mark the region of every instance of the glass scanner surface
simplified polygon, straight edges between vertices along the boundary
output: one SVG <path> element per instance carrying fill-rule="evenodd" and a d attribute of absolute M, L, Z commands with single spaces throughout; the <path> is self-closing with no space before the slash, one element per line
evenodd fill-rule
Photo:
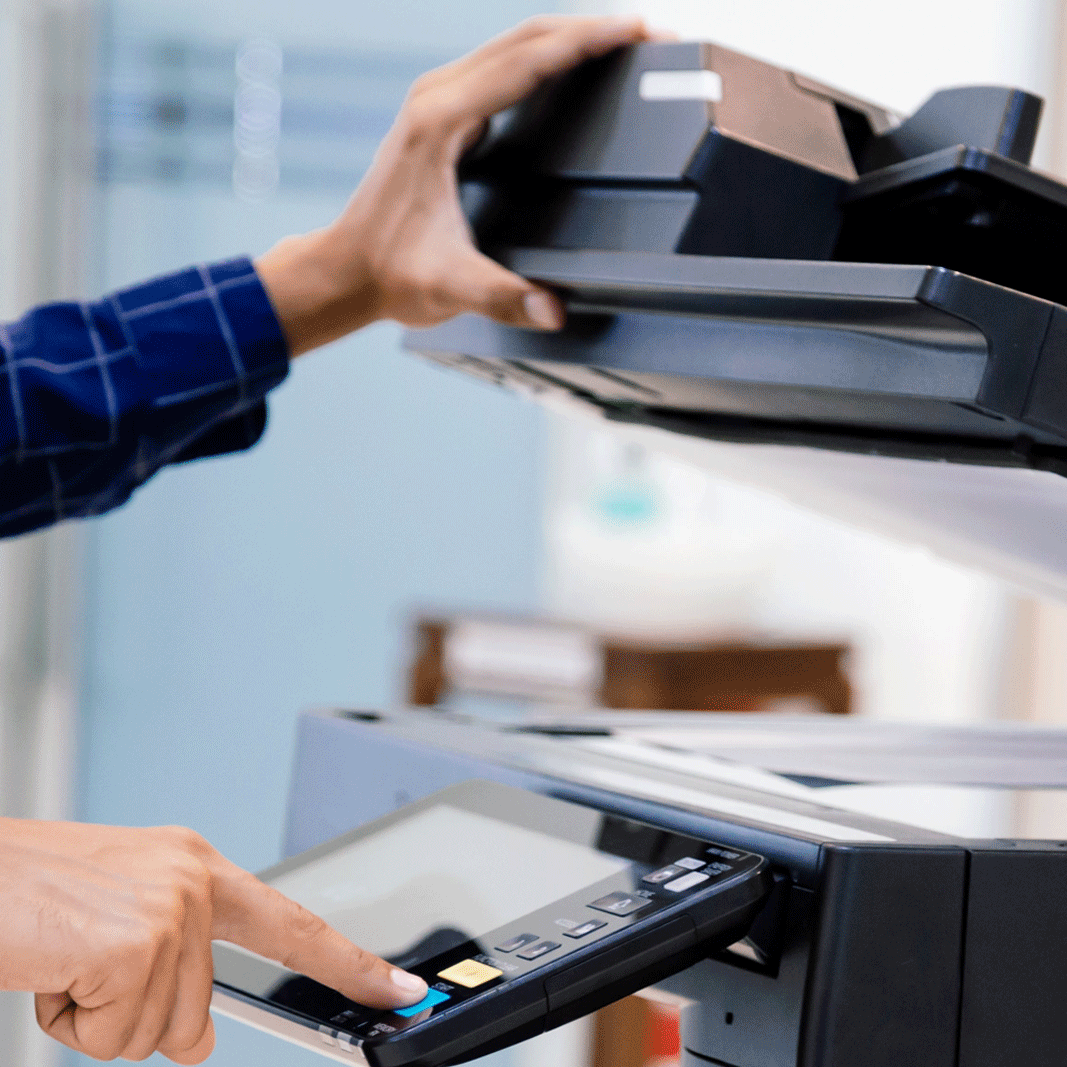
<path fill-rule="evenodd" d="M 400 960 L 417 953 L 417 946 L 444 941 L 451 932 L 460 942 L 472 940 L 628 868 L 628 861 L 530 829 L 446 805 L 438 805 L 271 880 L 273 886 L 330 923 L 353 942 L 385 958 Z M 470 847 L 457 850 L 456 842 L 468 842 Z"/>

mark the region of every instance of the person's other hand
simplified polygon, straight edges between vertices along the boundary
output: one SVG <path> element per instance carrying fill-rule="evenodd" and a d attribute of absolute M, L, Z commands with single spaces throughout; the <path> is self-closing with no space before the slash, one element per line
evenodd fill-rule
<path fill-rule="evenodd" d="M 0 819 L 0 989 L 35 992 L 38 1022 L 54 1039 L 93 1058 L 143 1060 L 157 1050 L 178 1064 L 201 1064 L 214 1048 L 214 1031 L 209 1012 L 213 978 L 211 944 L 214 939 L 236 943 L 331 987 L 357 1002 L 382 1009 L 415 1003 L 427 994 L 425 982 L 358 948 L 318 918 L 225 859 L 197 834 L 182 828 L 137 829 Z"/>
<path fill-rule="evenodd" d="M 589 59 L 653 37 L 640 18 L 592 18 L 548 16 L 531 19 L 467 56 L 419 77 L 345 213 L 329 228 L 283 241 L 256 262 L 295 356 L 382 317 L 415 326 L 435 325 L 462 312 L 476 312 L 510 325 L 552 330 L 563 325 L 563 309 L 555 296 L 501 267 L 476 249 L 459 201 L 456 165 L 467 148 L 475 142 L 490 117 L 525 98 L 544 81 Z"/>

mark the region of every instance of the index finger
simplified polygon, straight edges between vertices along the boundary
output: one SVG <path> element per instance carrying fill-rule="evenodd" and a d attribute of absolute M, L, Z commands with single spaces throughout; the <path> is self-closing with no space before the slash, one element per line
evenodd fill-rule
<path fill-rule="evenodd" d="M 212 939 L 230 941 L 336 990 L 352 1000 L 370 1007 L 386 1009 L 410 1005 L 426 997 L 427 983 L 353 944 L 320 918 L 266 884 L 227 861 L 214 876 Z"/>
<path fill-rule="evenodd" d="M 566 72 L 584 61 L 608 54 L 616 49 L 650 39 L 652 35 L 641 18 L 635 17 L 597 19 L 575 18 L 564 21 L 545 32 L 517 37 L 510 42 L 505 38 L 455 64 L 449 81 L 432 86 L 445 110 L 468 122 L 481 122 L 522 100 L 547 79 Z"/>
<path fill-rule="evenodd" d="M 545 35 L 562 31 L 587 30 L 613 23 L 623 25 L 644 26 L 643 20 L 636 16 L 609 17 L 554 14 L 535 16 L 504 32 L 444 67 L 442 71 L 460 73 L 500 54 L 513 51 L 516 46 Z"/>

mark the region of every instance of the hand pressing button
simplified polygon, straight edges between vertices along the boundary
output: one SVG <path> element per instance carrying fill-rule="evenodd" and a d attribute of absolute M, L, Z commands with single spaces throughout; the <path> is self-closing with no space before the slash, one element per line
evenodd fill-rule
<path fill-rule="evenodd" d="M 430 989 L 423 1000 L 412 1006 L 400 1009 L 394 1009 L 394 1014 L 407 1018 L 411 1018 L 425 1010 L 447 1001 L 451 999 L 449 995 L 435 989 Z"/>

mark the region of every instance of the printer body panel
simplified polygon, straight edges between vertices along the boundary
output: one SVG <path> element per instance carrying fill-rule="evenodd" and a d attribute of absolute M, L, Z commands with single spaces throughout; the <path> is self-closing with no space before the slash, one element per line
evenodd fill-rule
<path fill-rule="evenodd" d="M 1067 865 L 1065 842 L 1051 842 L 1042 847 L 1032 842 L 1004 842 L 972 849 L 964 963 L 959 1067 L 1002 1067 L 1006 1064 L 1024 1064 L 1028 1067 L 1061 1067 L 1067 1055 Z"/>
<path fill-rule="evenodd" d="M 799 1059 L 800 1067 L 899 1067 L 905 1063 L 933 1067 L 955 1067 L 961 989 L 960 967 L 967 896 L 967 852 L 962 848 L 923 848 L 826 845 L 812 947 Z"/>
<path fill-rule="evenodd" d="M 611 756 L 611 746 L 584 744 L 578 738 L 460 720 L 438 713 L 399 712 L 380 716 L 321 712 L 302 716 L 285 851 L 297 852 L 448 784 L 472 778 L 493 779 L 760 853 L 770 859 L 781 881 L 744 941 L 661 983 L 663 989 L 694 1001 L 682 1011 L 686 1067 L 712 1062 L 735 1067 L 990 1067 L 1016 1062 L 1046 1067 L 1061 1063 L 1067 1036 L 1067 908 L 1067 848 L 1026 843 L 969 841 L 811 804 L 800 799 L 759 794 L 656 764 L 640 765 Z"/>
<path fill-rule="evenodd" d="M 755 966 L 742 966 L 743 959 L 725 954 L 705 960 L 659 985 L 663 990 L 691 1001 L 681 1011 L 682 1067 L 700 1067 L 710 1059 L 745 1067 L 781 1067 L 798 1063 L 800 1026 L 803 1014 L 810 954 L 809 948 L 814 918 L 814 892 L 791 884 L 779 931 L 778 955 L 773 971 Z"/>
<path fill-rule="evenodd" d="M 568 776 L 563 765 L 553 772 L 551 759 L 514 759 L 517 746 L 527 743 L 533 753 L 552 746 L 554 739 L 477 730 L 464 723 L 449 722 L 445 716 L 413 712 L 384 714 L 327 710 L 300 716 L 283 851 L 285 857 L 295 855 L 440 789 L 475 778 L 483 778 L 580 803 L 628 818 L 737 847 L 764 855 L 795 883 L 810 888 L 816 884 L 822 847 L 816 837 L 786 833 L 771 826 L 741 826 L 730 819 L 673 805 L 665 796 L 678 786 L 664 784 L 662 799 L 614 790 Z M 877 826 L 878 822 L 855 817 L 863 825 Z"/>

